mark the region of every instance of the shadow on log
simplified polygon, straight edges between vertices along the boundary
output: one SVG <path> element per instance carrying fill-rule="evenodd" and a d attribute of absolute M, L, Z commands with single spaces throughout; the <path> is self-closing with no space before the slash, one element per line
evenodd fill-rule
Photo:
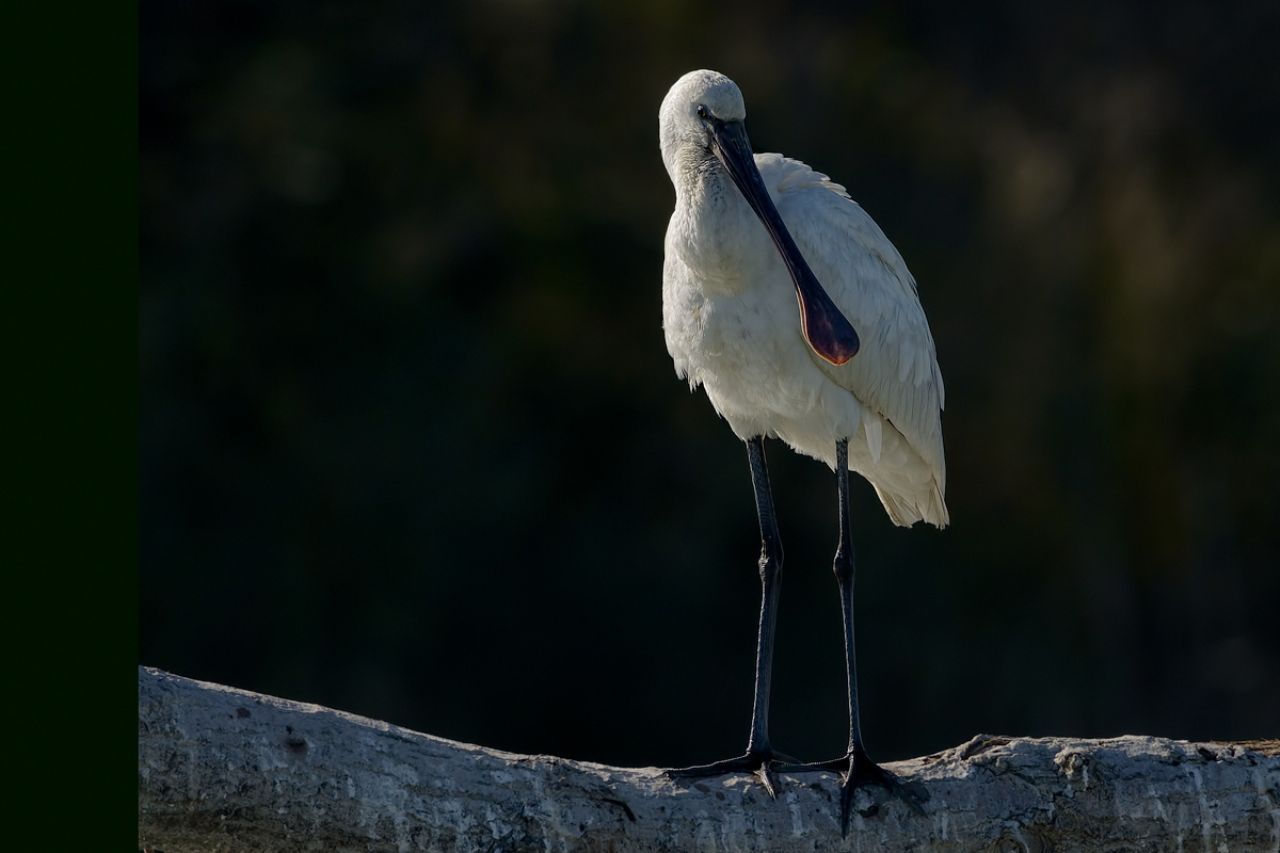
<path fill-rule="evenodd" d="M 1197 743 L 1136 736 L 1099 740 L 978 736 L 964 745 L 928 756 L 887 765 L 906 781 L 923 785 L 931 796 L 921 817 L 900 802 L 859 791 L 848 839 L 840 839 L 838 778 L 831 774 L 782 775 L 776 801 L 746 775 L 676 783 L 655 768 L 618 768 L 552 757 L 517 755 L 437 738 L 362 717 L 139 668 L 139 846 L 168 853 L 223 850 L 582 850 L 643 851 L 734 850 L 803 851 L 826 850 L 1280 850 L 1280 741 Z"/>

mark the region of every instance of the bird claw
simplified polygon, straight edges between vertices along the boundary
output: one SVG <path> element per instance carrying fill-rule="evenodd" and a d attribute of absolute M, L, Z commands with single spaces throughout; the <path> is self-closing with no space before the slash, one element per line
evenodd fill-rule
<path fill-rule="evenodd" d="M 681 768 L 668 769 L 664 771 L 667 776 L 674 779 L 691 778 L 703 778 L 733 774 L 750 774 L 758 780 L 772 799 L 776 799 L 776 779 L 774 773 L 783 765 L 779 755 L 771 751 L 749 752 L 744 755 L 707 764 Z"/>
<path fill-rule="evenodd" d="M 773 777 L 773 773 L 767 763 L 756 770 L 753 775 L 758 779 L 767 792 L 771 799 L 776 799 L 776 788 Z"/>
<path fill-rule="evenodd" d="M 925 815 L 923 804 L 928 798 L 928 794 L 921 785 L 904 783 L 895 775 L 873 762 L 859 745 L 842 757 L 826 761 L 794 765 L 783 765 L 777 769 L 784 773 L 831 771 L 841 773 L 841 823 L 842 837 L 846 837 L 855 794 L 858 789 L 867 786 L 875 786 L 884 789 L 890 796 L 898 798 L 919 815 Z"/>

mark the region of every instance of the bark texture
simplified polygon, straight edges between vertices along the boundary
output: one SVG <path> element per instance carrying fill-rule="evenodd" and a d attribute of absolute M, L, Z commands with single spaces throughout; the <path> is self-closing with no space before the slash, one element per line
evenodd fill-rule
<path fill-rule="evenodd" d="M 750 776 L 672 782 L 657 768 L 618 768 L 545 756 L 517 755 L 436 738 L 327 708 L 283 700 L 142 668 L 139 672 L 139 846 L 163 851 L 320 850 L 461 850 L 764 851 L 869 850 L 1085 850 L 1280 851 L 1280 741 L 1193 743 L 1141 736 L 1096 740 L 978 736 L 957 748 L 887 766 L 930 796 L 922 817 L 876 790 L 859 792 L 847 840 L 840 837 L 838 779 L 834 773 L 782 775 L 776 801 Z"/>

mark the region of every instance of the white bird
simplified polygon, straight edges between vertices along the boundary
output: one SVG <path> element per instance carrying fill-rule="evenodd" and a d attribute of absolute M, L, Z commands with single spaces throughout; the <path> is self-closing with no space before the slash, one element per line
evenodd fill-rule
<path fill-rule="evenodd" d="M 853 635 L 853 557 L 847 471 L 851 469 L 870 481 L 893 523 L 906 527 L 921 520 L 942 528 L 948 523 L 941 421 L 944 391 L 933 339 L 910 271 L 884 233 L 840 185 L 801 162 L 774 153 L 753 154 L 744 127 L 745 105 L 737 84 L 720 73 L 701 69 L 682 76 L 666 95 L 659 114 L 661 157 L 676 190 L 676 205 L 666 234 L 663 291 L 663 327 L 677 375 L 704 389 L 713 406 L 747 445 L 762 537 L 760 568 L 763 585 L 752 729 L 744 756 L 672 772 L 679 777 L 755 771 L 772 794 L 771 769 L 842 769 L 842 825 L 846 832 L 852 792 L 862 784 L 881 784 L 919 810 L 920 796 L 866 758 L 859 727 Z M 768 706 L 781 553 L 762 441 L 770 435 L 836 469 L 841 532 L 834 567 L 842 602 L 847 666 L 850 736 L 847 754 L 831 762 L 800 766 L 780 761 L 768 738 Z"/>

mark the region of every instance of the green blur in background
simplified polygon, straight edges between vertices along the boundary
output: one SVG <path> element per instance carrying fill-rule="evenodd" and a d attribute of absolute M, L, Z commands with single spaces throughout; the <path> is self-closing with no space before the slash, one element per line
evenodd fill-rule
<path fill-rule="evenodd" d="M 859 660 L 867 748 L 881 761 L 934 751 L 982 732 L 1100 736 L 1138 732 L 1199 739 L 1275 735 L 1280 713 L 1280 534 L 1280 91 L 1275 3 L 1165 6 L 1156 16 L 1121 6 L 1056 2 L 976 10 L 946 1 L 822 11 L 696 10 L 683 3 L 153 3 L 143 3 L 141 102 L 141 663 L 240 687 L 330 705 L 446 737 L 512 750 L 623 764 L 692 764 L 740 753 L 747 735 L 759 594 L 758 537 L 744 449 L 702 396 L 676 379 L 661 332 L 661 244 L 674 196 L 657 151 L 657 108 L 669 85 L 688 69 L 717 68 L 742 86 L 753 145 L 804 160 L 846 186 L 896 243 L 917 278 L 947 386 L 948 530 L 893 528 L 865 481 L 854 490 Z M 786 558 L 778 639 L 772 733 L 779 749 L 813 760 L 845 747 L 843 652 L 832 560 L 836 535 L 834 478 L 824 466 L 768 443 Z"/>

